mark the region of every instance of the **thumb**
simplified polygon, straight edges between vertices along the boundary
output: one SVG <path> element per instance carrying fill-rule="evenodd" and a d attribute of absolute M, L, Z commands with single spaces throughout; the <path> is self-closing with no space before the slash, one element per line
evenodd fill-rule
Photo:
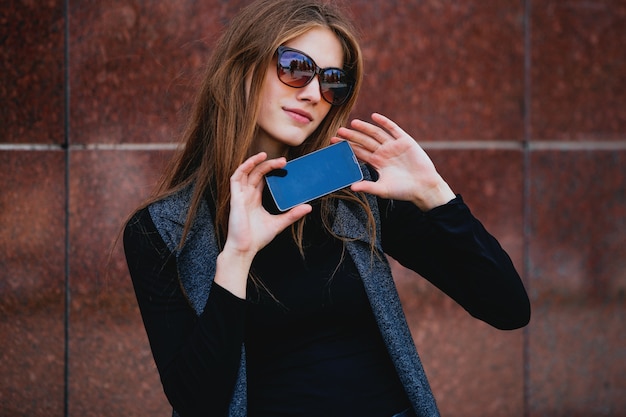
<path fill-rule="evenodd" d="M 294 223 L 312 211 L 312 206 L 309 204 L 301 204 L 291 209 L 284 213 L 275 216 L 279 219 L 279 223 L 281 230 L 285 228 Z"/>
<path fill-rule="evenodd" d="M 377 190 L 379 189 L 377 182 L 370 181 L 366 180 L 362 181 L 360 181 L 351 185 L 351 190 L 355 192 L 363 192 L 373 194 L 377 194 Z"/>

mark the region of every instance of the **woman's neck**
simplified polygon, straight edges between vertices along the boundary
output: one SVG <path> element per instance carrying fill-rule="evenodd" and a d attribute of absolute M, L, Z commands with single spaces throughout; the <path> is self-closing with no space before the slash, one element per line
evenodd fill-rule
<path fill-rule="evenodd" d="M 267 155 L 267 159 L 272 159 L 280 157 L 286 156 L 288 152 L 288 146 L 279 142 L 275 140 L 263 140 L 263 138 L 257 137 L 254 141 L 251 148 L 251 156 L 260 152 L 265 152 Z"/>

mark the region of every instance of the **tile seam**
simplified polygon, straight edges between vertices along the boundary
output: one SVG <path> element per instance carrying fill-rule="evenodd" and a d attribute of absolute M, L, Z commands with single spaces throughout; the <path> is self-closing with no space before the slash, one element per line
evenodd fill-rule
<path fill-rule="evenodd" d="M 566 142 L 560 141 L 531 141 L 526 144 L 523 141 L 423 141 L 418 143 L 426 150 L 524 150 L 525 146 L 532 152 L 541 151 L 617 151 L 626 150 L 626 141 L 570 141 Z M 174 150 L 181 148 L 181 144 L 173 143 L 156 143 L 94 144 L 78 144 L 66 146 L 61 144 L 21 143 L 16 144 L 0 143 L 0 151 L 64 151 L 68 149 L 72 151 L 94 150 L 151 151 Z"/>
<path fill-rule="evenodd" d="M 70 367 L 71 353 L 70 345 L 71 339 L 71 284 L 70 280 L 71 274 L 71 240 L 70 229 L 71 201 L 70 197 L 71 189 L 70 165 L 71 159 L 71 124 L 70 107 L 71 103 L 70 80 L 70 0 L 63 0 L 63 7 L 64 26 L 63 53 L 64 69 L 63 73 L 64 81 L 64 113 L 63 117 L 64 131 L 64 143 L 53 150 L 62 150 L 64 156 L 65 172 L 64 185 L 65 189 L 64 216 L 65 239 L 64 280 L 64 347 L 63 406 L 63 417 L 69 417 L 71 404 L 71 391 L 70 387 L 71 373 Z M 36 143 L 34 150 L 39 150 Z"/>
<path fill-rule="evenodd" d="M 531 51 L 532 45 L 532 0 L 524 0 L 523 5 L 524 9 L 523 16 L 523 41 L 524 45 L 523 68 L 524 85 L 523 100 L 523 141 L 521 142 L 522 150 L 523 177 L 522 182 L 522 214 L 523 218 L 522 233 L 522 279 L 529 292 L 531 291 L 529 275 L 530 267 L 530 252 L 529 254 L 531 207 L 530 202 L 531 157 L 532 119 L 532 91 L 531 87 L 532 81 L 532 55 Z M 530 330 L 528 325 L 523 328 L 522 351 L 522 367 L 523 371 L 522 382 L 522 393 L 523 417 L 530 417 L 530 404 L 531 400 L 530 381 Z"/>

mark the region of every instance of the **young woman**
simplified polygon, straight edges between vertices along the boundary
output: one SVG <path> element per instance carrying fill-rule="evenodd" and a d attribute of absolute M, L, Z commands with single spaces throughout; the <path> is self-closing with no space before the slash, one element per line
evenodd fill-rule
<path fill-rule="evenodd" d="M 420 146 L 391 120 L 375 113 L 371 122 L 347 119 L 362 85 L 362 56 L 351 25 L 334 5 L 315 0 L 260 0 L 249 5 L 234 19 L 215 47 L 185 140 L 184 148 L 173 162 L 154 198 L 134 214 L 125 227 L 124 246 L 131 277 L 162 384 L 176 416 L 376 416 L 438 416 L 438 411 L 403 314 L 385 253 L 422 275 L 477 317 L 502 330 L 526 326 L 530 312 L 527 294 L 507 254 L 444 181 Z M 291 159 L 341 140 L 348 141 L 362 164 L 365 180 L 339 192 L 276 215 L 269 209 L 263 176 Z"/>

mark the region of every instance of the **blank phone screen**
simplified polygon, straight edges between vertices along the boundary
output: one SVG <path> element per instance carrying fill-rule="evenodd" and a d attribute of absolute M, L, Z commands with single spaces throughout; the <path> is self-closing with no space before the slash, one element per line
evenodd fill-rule
<path fill-rule="evenodd" d="M 299 204 L 308 202 L 348 186 L 364 178 L 355 155 L 347 142 L 342 141 L 288 162 L 284 168 L 272 171 L 266 175 L 266 182 L 276 205 L 280 211 L 285 211 Z"/>

